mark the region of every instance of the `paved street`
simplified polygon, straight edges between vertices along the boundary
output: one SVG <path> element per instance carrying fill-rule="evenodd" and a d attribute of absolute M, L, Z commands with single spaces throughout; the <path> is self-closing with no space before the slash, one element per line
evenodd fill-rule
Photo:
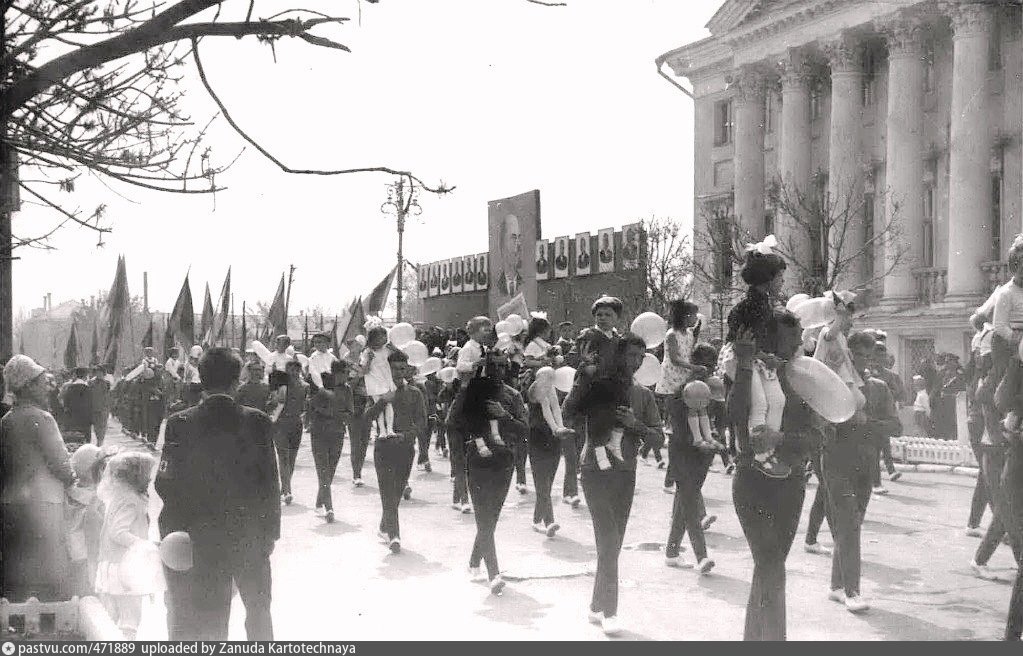
<path fill-rule="evenodd" d="M 511 581 L 502 597 L 492 597 L 485 586 L 468 582 L 467 561 L 474 532 L 473 518 L 450 509 L 449 462 L 434 457 L 434 473 L 413 472 L 413 499 L 401 505 L 403 552 L 394 556 L 374 537 L 379 519 L 379 499 L 371 460 L 365 470 L 366 488 L 354 490 L 346 451 L 334 489 L 338 521 L 330 526 L 314 515 L 315 475 L 306 434 L 295 477 L 296 504 L 284 509 L 282 535 L 273 557 L 275 630 L 278 639 L 383 640 L 497 639 L 501 640 L 606 639 L 585 617 L 592 581 L 587 571 L 595 560 L 592 531 L 585 505 L 573 511 L 556 497 L 556 515 L 564 529 L 552 540 L 530 530 L 533 495 L 510 492 L 497 534 L 500 564 Z M 815 486 L 809 486 L 800 532 L 788 562 L 788 633 L 791 640 L 960 640 L 1000 638 L 1013 574 L 1009 549 L 1001 546 L 990 564 L 1006 582 L 984 582 L 973 577 L 968 566 L 978 540 L 964 535 L 965 518 L 974 479 L 960 475 L 910 473 L 889 486 L 890 496 L 872 499 L 864 529 L 863 593 L 874 609 L 858 617 L 826 599 L 831 559 L 802 551 L 802 534 Z M 661 490 L 662 471 L 642 466 L 621 565 L 620 614 L 628 639 L 683 640 L 740 640 L 752 563 L 730 500 L 730 478 L 719 471 L 711 472 L 704 489 L 708 510 L 720 517 L 707 538 L 717 566 L 709 576 L 664 567 L 660 549 L 668 528 L 671 498 Z M 165 639 L 162 602 L 147 609 L 139 639 Z M 236 596 L 230 638 L 244 639 L 242 608 Z M 153 518 L 160 501 L 153 497 Z M 560 470 L 555 491 L 560 493 Z"/>

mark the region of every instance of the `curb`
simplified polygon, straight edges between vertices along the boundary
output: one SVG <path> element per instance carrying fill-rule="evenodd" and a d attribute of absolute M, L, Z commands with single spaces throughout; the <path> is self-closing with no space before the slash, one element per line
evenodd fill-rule
<path fill-rule="evenodd" d="M 946 473 L 977 478 L 979 474 L 979 469 L 974 467 L 941 465 L 933 464 L 918 464 L 896 463 L 895 467 L 897 471 L 904 472 L 931 473 Z"/>

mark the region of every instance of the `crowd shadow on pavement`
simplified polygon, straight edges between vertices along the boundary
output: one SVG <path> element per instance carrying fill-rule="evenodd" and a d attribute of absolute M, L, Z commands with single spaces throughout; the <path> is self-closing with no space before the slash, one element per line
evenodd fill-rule
<path fill-rule="evenodd" d="M 476 611 L 476 614 L 489 620 L 522 627 L 535 627 L 536 623 L 545 617 L 552 605 L 542 603 L 513 586 L 506 587 L 502 595 L 498 596 L 488 594 L 482 608 Z"/>
<path fill-rule="evenodd" d="M 543 547 L 546 555 L 564 561 L 574 563 L 583 563 L 593 561 L 596 557 L 596 548 L 592 545 L 584 544 L 566 536 L 558 536 L 552 539 L 546 539 L 543 543 Z"/>
<path fill-rule="evenodd" d="M 309 529 L 312 532 L 324 536 L 331 537 L 335 537 L 351 533 L 358 533 L 361 529 L 361 525 L 354 524 L 350 524 L 344 521 L 336 520 L 332 523 L 327 523 L 323 520 L 319 520 L 323 522 Z"/>
<path fill-rule="evenodd" d="M 719 574 L 712 574 L 708 576 L 699 576 L 697 582 L 698 587 L 711 597 L 743 609 L 746 607 L 749 597 L 751 585 L 749 581 Z"/>
<path fill-rule="evenodd" d="M 441 563 L 429 560 L 420 553 L 403 548 L 401 552 L 397 554 L 388 552 L 382 558 L 380 565 L 377 570 L 381 577 L 391 580 L 400 580 L 412 577 L 418 577 L 431 576 L 448 571 L 451 569 Z M 382 551 L 386 548 L 381 546 Z"/>
<path fill-rule="evenodd" d="M 874 607 L 867 612 L 856 616 L 876 630 L 885 638 L 902 641 L 957 641 L 974 639 L 974 631 L 965 628 L 951 629 L 907 614 L 894 612 Z"/>
<path fill-rule="evenodd" d="M 879 590 L 891 589 L 896 590 L 901 587 L 921 581 L 921 571 L 916 568 L 898 568 L 867 560 L 862 560 L 861 565 L 861 573 L 862 577 L 876 582 L 879 586 Z"/>

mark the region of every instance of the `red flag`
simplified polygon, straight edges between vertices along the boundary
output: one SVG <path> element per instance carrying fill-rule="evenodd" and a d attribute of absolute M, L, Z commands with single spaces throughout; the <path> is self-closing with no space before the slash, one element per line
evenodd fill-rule
<path fill-rule="evenodd" d="M 107 365 L 114 368 L 118 366 L 119 344 L 123 336 L 129 320 L 130 304 L 130 299 L 127 280 L 125 260 L 122 255 L 119 258 L 115 278 L 108 296 L 105 311 L 105 322 L 108 327 L 106 332 L 107 340 L 103 361 Z"/>
<path fill-rule="evenodd" d="M 168 332 L 183 349 L 183 353 L 187 354 L 189 349 L 195 344 L 194 325 L 194 313 L 188 275 L 187 273 L 168 322 Z"/>
<path fill-rule="evenodd" d="M 346 344 L 360 334 L 364 334 L 364 325 L 366 321 L 366 315 L 364 311 L 361 297 L 354 300 L 349 311 L 349 322 L 342 339 L 342 343 Z"/>
<path fill-rule="evenodd" d="M 154 322 L 152 317 L 150 317 L 149 325 L 147 330 L 143 338 L 142 343 L 143 347 L 154 347 Z"/>
<path fill-rule="evenodd" d="M 205 290 L 205 295 L 203 309 L 201 317 L 200 330 L 202 345 L 204 349 L 210 345 L 214 319 L 214 310 L 211 298 L 209 287 L 207 282 Z"/>
<path fill-rule="evenodd" d="M 64 355 L 64 365 L 66 369 L 73 370 L 78 367 L 79 353 L 79 349 L 77 331 L 77 322 L 73 322 L 67 342 Z"/>
<path fill-rule="evenodd" d="M 277 292 L 270 308 L 268 316 L 269 328 L 275 333 L 269 338 L 274 338 L 279 335 L 287 335 L 287 320 L 285 302 L 285 281 L 284 274 L 282 274 Z"/>
<path fill-rule="evenodd" d="M 215 344 L 220 342 L 223 337 L 227 320 L 230 313 L 230 304 L 231 270 L 230 266 L 221 291 L 220 303 L 217 315 L 214 321 L 214 333 L 211 342 Z"/>
<path fill-rule="evenodd" d="M 394 281 L 397 271 L 396 265 L 381 282 L 371 291 L 365 304 L 365 312 L 369 315 L 379 315 L 383 310 L 391 290 L 394 285 Z"/>
<path fill-rule="evenodd" d="M 92 336 L 91 346 L 90 365 L 94 366 L 100 364 L 101 356 L 100 352 L 98 328 L 98 318 L 94 318 Z"/>
<path fill-rule="evenodd" d="M 245 301 L 243 301 L 243 310 L 241 324 L 241 330 L 240 351 L 244 354 L 247 348 L 247 330 L 246 307 Z"/>

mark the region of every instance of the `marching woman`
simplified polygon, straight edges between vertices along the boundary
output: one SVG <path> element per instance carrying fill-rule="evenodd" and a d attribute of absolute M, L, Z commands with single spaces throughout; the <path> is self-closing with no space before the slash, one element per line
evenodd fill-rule
<path fill-rule="evenodd" d="M 636 335 L 629 334 L 617 340 L 608 360 L 601 363 L 602 375 L 596 378 L 586 366 L 580 368 L 575 383 L 564 404 L 565 417 L 583 433 L 584 443 L 580 466 L 583 491 L 592 517 L 598 558 L 593 592 L 589 610 L 589 621 L 601 624 L 605 635 L 617 635 L 621 630 L 618 618 L 618 561 L 632 504 L 636 479 L 636 456 L 646 429 L 637 418 L 631 406 L 632 377 L 642 364 L 646 349 L 644 341 Z"/>
<path fill-rule="evenodd" d="M 778 365 L 770 376 L 762 359 L 756 357 L 757 351 L 771 353 L 777 358 L 787 360 L 797 355 L 802 343 L 800 324 L 796 317 L 784 309 L 777 309 L 758 326 L 738 327 L 732 345 L 736 367 L 735 376 L 729 399 L 730 421 L 736 434 L 737 464 L 733 481 L 733 500 L 739 521 L 751 550 L 754 566 L 745 622 L 744 640 L 786 640 L 785 562 L 797 530 L 805 493 L 804 462 L 813 437 L 814 414 L 789 386 L 784 367 Z M 780 458 L 794 465 L 788 478 L 777 478 L 764 475 L 754 464 L 754 441 L 768 438 L 772 434 L 781 441 L 776 448 Z M 754 332 L 761 336 L 757 343 L 752 338 Z"/>
<path fill-rule="evenodd" d="M 318 490 L 315 505 L 316 513 L 322 513 L 328 523 L 332 523 L 335 518 L 332 502 L 331 487 L 342 451 L 346 423 L 350 422 L 353 411 L 353 401 L 351 389 L 348 385 L 348 363 L 334 360 L 330 365 L 330 373 L 317 373 L 321 386 L 311 398 L 309 405 L 309 418 L 311 445 L 318 481 Z"/>
<path fill-rule="evenodd" d="M 499 596 L 506 585 L 500 574 L 495 541 L 495 533 L 501 510 L 508 493 L 514 468 L 514 446 L 526 439 L 528 424 L 525 408 L 518 392 L 503 382 L 507 373 L 508 359 L 506 354 L 496 351 L 491 351 L 484 354 L 476 374 L 467 381 L 453 403 L 448 424 L 457 426 L 456 434 L 465 435 L 468 490 L 472 501 L 477 531 L 469 563 L 471 577 L 473 581 L 482 580 L 481 563 L 486 563 L 491 593 Z M 498 438 L 494 437 L 489 426 L 491 420 L 498 421 Z M 493 341 L 493 332 L 486 341 Z"/>
<path fill-rule="evenodd" d="M 561 440 L 574 438 L 574 432 L 564 426 L 561 410 L 554 384 L 554 369 L 542 366 L 536 373 L 536 378 L 527 391 L 529 415 L 529 428 L 528 449 L 536 493 L 533 521 L 533 529 L 552 538 L 560 528 L 554 517 L 551 493 L 561 454 Z"/>
<path fill-rule="evenodd" d="M 667 412 L 671 418 L 673 436 L 685 419 L 683 415 L 676 417 L 671 412 L 684 412 L 681 402 L 675 403 L 670 400 L 674 397 L 680 397 L 682 388 L 694 375 L 705 373 L 704 368 L 691 364 L 690 360 L 694 342 L 693 328 L 698 320 L 698 305 L 684 300 L 675 300 L 670 303 L 669 329 L 666 334 L 661 379 L 656 385 L 654 391 L 661 399 Z M 644 453 L 648 448 L 653 448 L 659 468 L 663 468 L 659 445 L 647 443 L 644 447 Z M 673 482 L 670 470 L 665 479 L 665 492 L 672 492 Z M 669 470 L 671 452 L 669 447 Z"/>

